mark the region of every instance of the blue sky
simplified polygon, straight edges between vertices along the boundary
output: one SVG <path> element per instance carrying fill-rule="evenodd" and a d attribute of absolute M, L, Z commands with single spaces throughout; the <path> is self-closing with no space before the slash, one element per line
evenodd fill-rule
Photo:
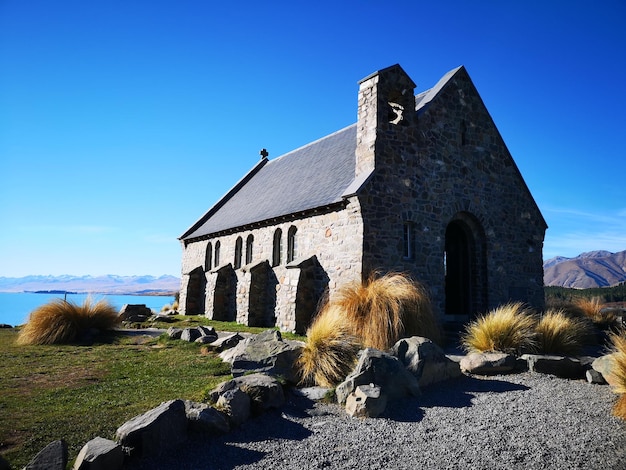
<path fill-rule="evenodd" d="M 355 122 L 358 81 L 374 71 L 399 62 L 418 85 L 416 92 L 432 87 L 450 68 L 465 65 L 548 223 L 543 257 L 572 256 L 591 250 L 626 250 L 626 160 L 624 152 L 626 45 L 626 2 L 616 1 L 386 1 L 246 2 L 167 1 L 44 1 L 0 0 L 0 276 L 21 276 L 29 274 L 180 274 L 180 247 L 177 238 L 258 161 L 260 148 L 268 148 L 271 159 Z"/>

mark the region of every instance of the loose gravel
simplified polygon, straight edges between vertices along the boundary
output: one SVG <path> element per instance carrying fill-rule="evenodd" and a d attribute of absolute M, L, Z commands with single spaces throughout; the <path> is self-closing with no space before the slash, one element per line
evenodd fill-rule
<path fill-rule="evenodd" d="M 270 411 L 243 424 L 239 429 L 220 437 L 192 437 L 179 452 L 154 460 L 142 459 L 130 469 L 329 469 L 542 469 L 626 469 L 626 423 L 613 417 L 610 410 L 616 398 L 607 385 L 596 385 L 527 372 L 519 374 L 488 377 L 467 377 L 435 385 L 423 391 L 422 396 L 389 404 L 384 416 L 376 419 L 351 419 L 339 405 L 312 402 L 304 398 L 289 394 L 287 404 L 280 410 Z"/>

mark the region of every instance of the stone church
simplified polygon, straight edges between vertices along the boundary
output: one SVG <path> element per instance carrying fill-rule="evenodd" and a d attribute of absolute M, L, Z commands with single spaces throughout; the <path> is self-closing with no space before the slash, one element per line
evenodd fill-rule
<path fill-rule="evenodd" d="M 464 322 L 507 301 L 520 300 L 540 309 L 544 306 L 542 248 L 547 224 L 464 66 L 450 71 L 432 88 L 416 95 L 414 82 L 398 64 L 371 74 L 359 82 L 357 123 L 272 160 L 264 149 L 257 164 L 180 237 L 183 249 L 180 309 L 183 314 L 203 314 L 215 320 L 235 321 L 252 326 L 279 326 L 282 331 L 305 332 L 321 301 L 349 281 L 362 279 L 372 272 L 406 272 L 426 286 L 441 322 Z"/>

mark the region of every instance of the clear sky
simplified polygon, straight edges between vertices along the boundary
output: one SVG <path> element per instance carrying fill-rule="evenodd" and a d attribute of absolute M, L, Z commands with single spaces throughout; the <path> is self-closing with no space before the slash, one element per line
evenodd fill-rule
<path fill-rule="evenodd" d="M 416 93 L 431 87 L 451 68 L 465 65 L 548 223 L 543 257 L 572 256 L 591 250 L 626 250 L 626 161 L 625 150 L 626 4 L 623 0 L 583 1 L 466 1 L 370 0 L 309 2 L 106 0 L 0 0 L 0 276 L 16 277 L 31 274 L 135 274 L 180 274 L 180 235 L 258 161 L 260 148 L 267 148 L 271 159 L 356 122 L 358 81 L 373 72 L 398 62 L 418 85 Z"/>

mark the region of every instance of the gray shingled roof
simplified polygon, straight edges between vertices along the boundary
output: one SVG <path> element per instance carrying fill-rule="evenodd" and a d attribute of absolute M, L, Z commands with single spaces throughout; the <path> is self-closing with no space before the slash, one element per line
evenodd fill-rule
<path fill-rule="evenodd" d="M 348 127 L 275 159 L 259 163 L 180 238 L 184 240 L 205 236 L 210 234 L 328 205 L 342 201 L 342 196 L 352 194 L 362 185 L 368 174 L 355 181 L 356 123 Z M 416 112 L 423 111 L 451 78 L 464 67 L 460 66 L 446 73 L 434 87 L 421 93 L 416 96 Z"/>
<path fill-rule="evenodd" d="M 346 128 L 268 162 L 255 172 L 256 167 L 249 173 L 250 177 L 239 188 L 235 187 L 184 234 L 181 239 L 197 238 L 217 232 L 324 206 L 342 201 L 342 195 L 354 180 L 355 174 L 356 123 Z"/>

